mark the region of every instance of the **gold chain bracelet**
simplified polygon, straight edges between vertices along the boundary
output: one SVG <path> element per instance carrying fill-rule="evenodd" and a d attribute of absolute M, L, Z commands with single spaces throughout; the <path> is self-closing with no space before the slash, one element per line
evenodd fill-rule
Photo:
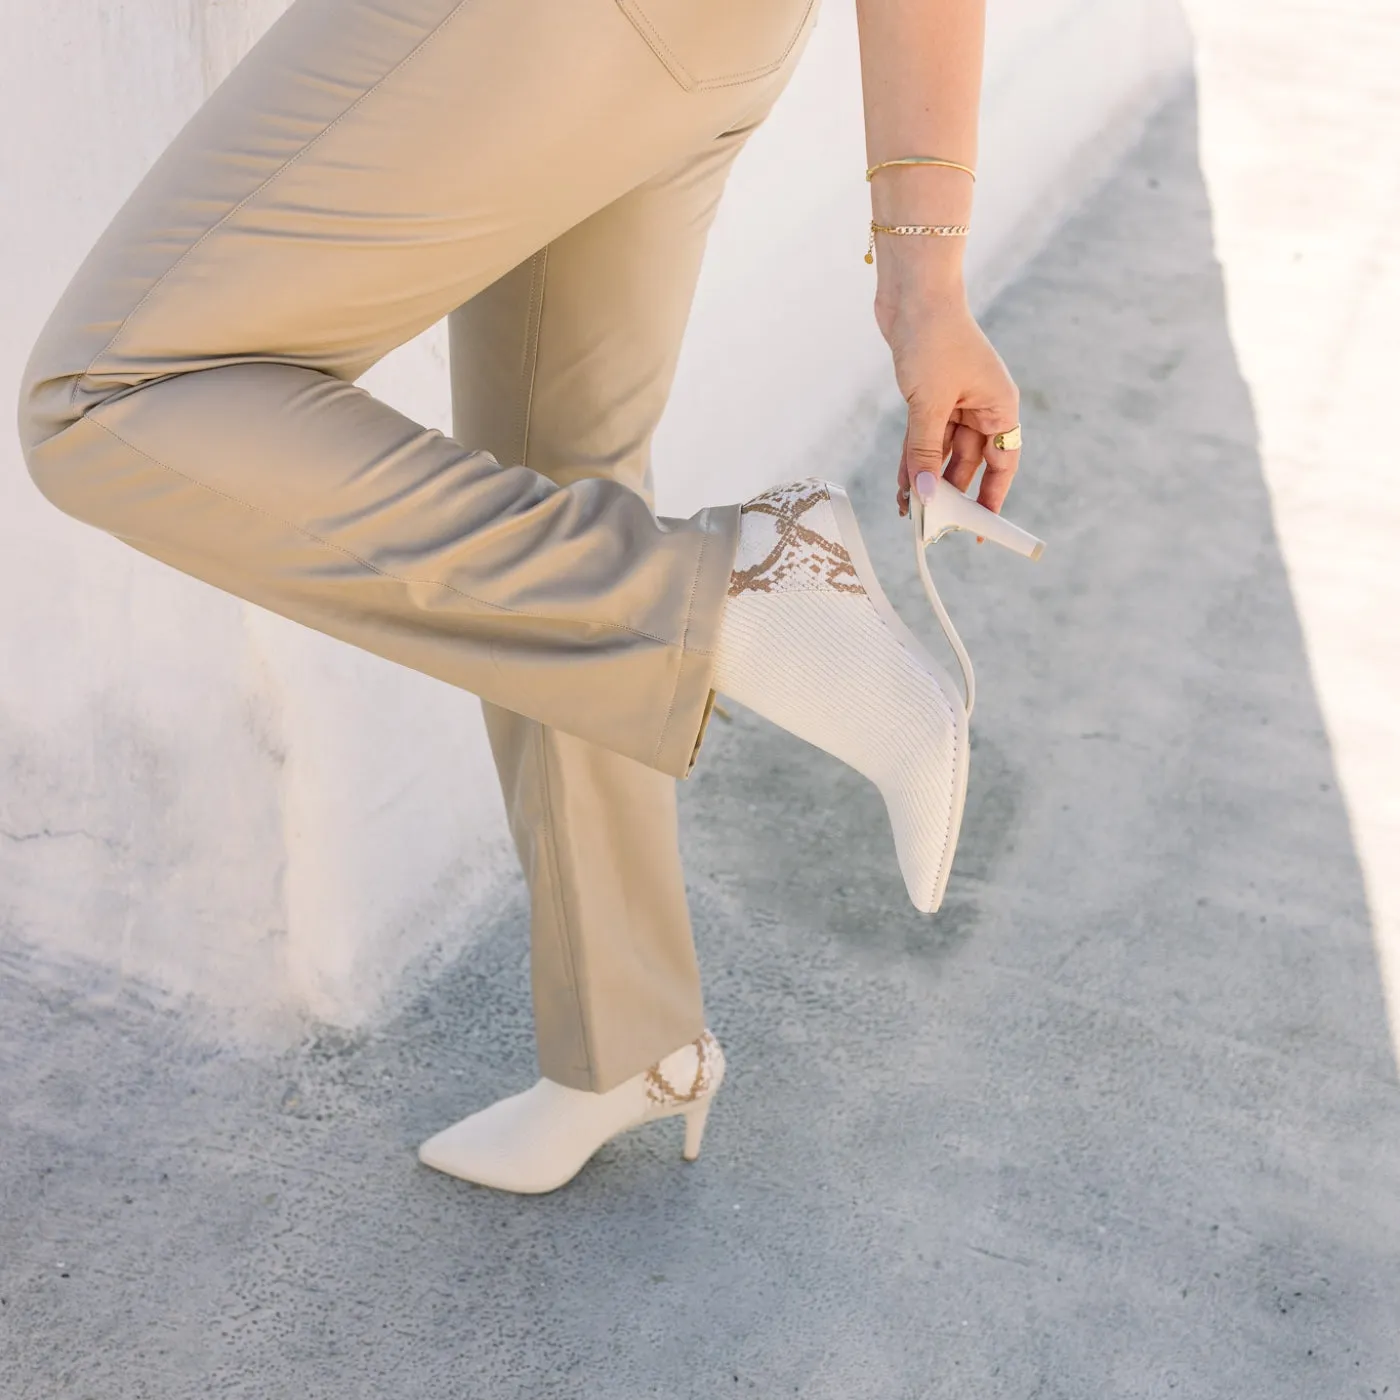
<path fill-rule="evenodd" d="M 913 156 L 883 161 L 869 167 L 866 172 L 867 181 L 872 180 L 875 173 L 884 168 L 895 166 L 915 166 L 922 165 L 949 168 L 966 173 L 975 183 L 976 174 L 973 168 L 960 163 L 939 158 Z"/>
<path fill-rule="evenodd" d="M 870 240 L 864 260 L 869 264 L 874 262 L 875 234 L 880 233 L 907 236 L 964 237 L 970 232 L 970 225 L 906 225 L 890 226 L 880 224 L 872 220 L 870 226 Z"/>

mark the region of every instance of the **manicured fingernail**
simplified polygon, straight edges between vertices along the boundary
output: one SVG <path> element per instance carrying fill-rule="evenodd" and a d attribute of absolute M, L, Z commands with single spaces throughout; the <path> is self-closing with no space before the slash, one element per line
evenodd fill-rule
<path fill-rule="evenodd" d="M 921 501 L 926 502 L 933 496 L 936 485 L 936 479 L 932 473 L 924 471 L 918 474 L 915 482 L 915 486 L 919 494 Z"/>

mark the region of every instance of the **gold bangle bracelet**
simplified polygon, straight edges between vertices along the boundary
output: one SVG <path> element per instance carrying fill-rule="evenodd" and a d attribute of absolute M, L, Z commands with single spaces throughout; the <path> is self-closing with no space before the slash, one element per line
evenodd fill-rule
<path fill-rule="evenodd" d="M 872 220 L 870 227 L 870 240 L 864 260 L 868 263 L 874 263 L 875 234 L 880 233 L 908 236 L 965 237 L 970 231 L 970 225 L 906 225 L 890 226 L 880 224 Z"/>
<path fill-rule="evenodd" d="M 880 162 L 867 169 L 865 178 L 870 181 L 879 170 L 893 166 L 910 166 L 925 165 L 955 169 L 967 174 L 975 183 L 976 179 L 975 170 L 967 165 L 939 158 L 921 157 L 915 156 L 894 159 Z"/>

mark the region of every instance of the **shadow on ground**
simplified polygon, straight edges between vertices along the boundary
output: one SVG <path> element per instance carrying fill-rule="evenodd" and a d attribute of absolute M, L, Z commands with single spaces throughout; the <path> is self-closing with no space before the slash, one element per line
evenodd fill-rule
<path fill-rule="evenodd" d="M 1302 1400 L 1400 1393 L 1400 1105 L 1361 886 L 1256 455 L 1251 407 L 1230 348 L 1188 98 L 1156 122 L 1141 150 L 994 310 L 990 330 L 1023 384 L 1029 463 L 1013 513 L 1052 543 L 1038 567 L 955 539 L 934 557 L 983 681 L 967 824 L 947 905 L 932 921 L 907 909 L 878 798 L 841 767 L 743 713 L 714 725 L 683 806 L 710 1011 L 733 1064 L 699 1164 L 682 1167 L 678 1124 L 660 1124 L 607 1147 L 565 1193 L 524 1202 L 463 1186 L 417 1168 L 411 1147 L 432 1129 L 534 1077 L 520 907 L 391 1026 L 363 1039 L 325 1037 L 274 1061 L 203 1046 L 180 1019 L 129 1000 L 116 1009 L 32 978 L 15 960 L 0 995 L 5 1127 L 0 1183 L 0 1391 L 19 1400 L 220 1397 L 834 1397 L 1216 1397 Z M 855 496 L 888 588 L 917 620 L 922 607 L 904 529 L 887 506 L 899 425 L 882 426 Z"/>

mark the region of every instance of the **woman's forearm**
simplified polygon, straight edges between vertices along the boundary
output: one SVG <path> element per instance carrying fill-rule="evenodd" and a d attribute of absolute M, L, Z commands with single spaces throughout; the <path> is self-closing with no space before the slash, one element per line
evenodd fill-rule
<path fill-rule="evenodd" d="M 868 164 L 912 155 L 936 157 L 975 167 L 985 21 L 985 0 L 857 0 Z M 882 224 L 959 224 L 968 222 L 972 204 L 972 180 L 960 171 L 926 166 L 888 168 L 876 174 L 871 184 L 872 216 Z M 881 235 L 876 258 L 888 265 L 898 263 L 910 273 L 926 271 L 936 277 L 962 277 L 962 238 L 897 237 Z"/>

